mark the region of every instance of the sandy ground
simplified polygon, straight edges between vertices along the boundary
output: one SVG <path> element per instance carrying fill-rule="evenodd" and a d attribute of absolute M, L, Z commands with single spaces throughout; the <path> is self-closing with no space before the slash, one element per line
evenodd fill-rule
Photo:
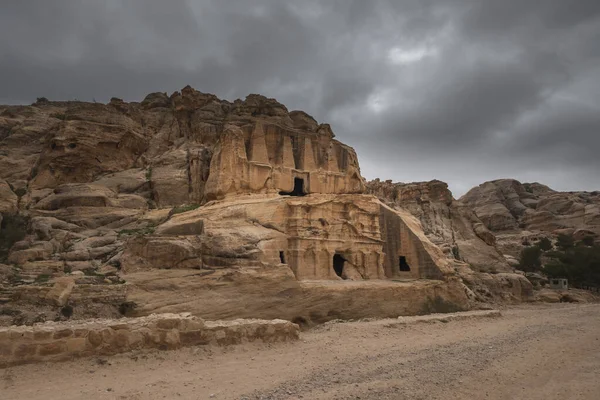
<path fill-rule="evenodd" d="M 600 399 L 600 305 L 535 305 L 505 310 L 502 318 L 416 324 L 405 326 L 391 325 L 390 320 L 327 324 L 303 333 L 299 342 L 273 345 L 250 344 L 225 348 L 200 347 L 168 352 L 155 352 L 123 355 L 106 359 L 86 359 L 65 363 L 29 365 L 0 370 L 0 399 L 298 399 L 595 399 Z"/>

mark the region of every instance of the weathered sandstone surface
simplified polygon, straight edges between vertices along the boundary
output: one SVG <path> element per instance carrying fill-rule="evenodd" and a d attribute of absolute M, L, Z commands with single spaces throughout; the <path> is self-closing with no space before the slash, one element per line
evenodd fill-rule
<path fill-rule="evenodd" d="M 367 183 L 368 192 L 376 196 L 387 204 L 393 207 L 407 210 L 420 220 L 424 232 L 430 240 L 441 248 L 449 257 L 464 261 L 477 268 L 484 270 L 494 268 L 500 271 L 508 271 L 508 264 L 496 248 L 496 237 L 469 207 L 454 199 L 446 183 L 439 181 L 408 183 L 393 183 L 389 181 L 383 182 L 377 179 Z"/>
<path fill-rule="evenodd" d="M 419 220 L 425 234 L 431 241 L 442 249 L 445 255 L 463 281 L 470 288 L 472 297 L 481 302 L 505 301 L 512 302 L 529 301 L 533 299 L 533 289 L 531 283 L 522 275 L 513 273 L 513 269 L 497 247 L 496 237 L 467 205 L 454 199 L 446 183 L 436 180 L 428 182 L 406 183 L 394 183 L 377 179 L 367 183 L 367 192 L 377 196 L 381 201 L 398 210 L 407 210 Z"/>
<path fill-rule="evenodd" d="M 188 87 L 170 96 L 160 93 L 149 94 L 141 103 L 128 103 L 113 98 L 109 104 L 39 101 L 31 106 L 0 106 L 0 284 L 0 325 L 98 317 L 142 316 L 157 312 L 191 312 L 201 318 L 283 318 L 308 323 L 332 319 L 412 314 L 468 309 L 474 296 L 457 273 L 460 262 L 445 255 L 435 237 L 424 233 L 421 220 L 403 208 L 383 203 L 366 191 L 354 150 L 335 139 L 330 127 L 297 110 L 290 112 L 277 101 L 254 94 L 231 103 Z M 468 247 L 493 238 L 484 228 L 462 239 L 465 257 L 477 258 Z"/>
<path fill-rule="evenodd" d="M 543 237 L 553 238 L 560 233 L 573 234 L 576 239 L 592 236 L 597 238 L 600 234 L 600 192 L 558 192 L 538 183 L 521 183 L 515 180 L 503 179 L 484 183 L 472 189 L 459 200 L 470 207 L 489 230 L 496 235 L 499 249 L 506 255 L 517 257 L 524 244 L 533 243 Z"/>

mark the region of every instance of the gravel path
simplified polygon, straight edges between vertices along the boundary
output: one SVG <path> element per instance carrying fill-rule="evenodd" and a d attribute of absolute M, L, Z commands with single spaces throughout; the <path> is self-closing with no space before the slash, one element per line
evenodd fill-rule
<path fill-rule="evenodd" d="M 0 399 L 9 399 L 253 399 L 573 399 L 600 399 L 600 305 L 534 305 L 505 310 L 501 318 L 399 325 L 393 320 L 327 324 L 302 334 L 301 342 L 275 345 L 250 344 L 222 349 L 208 347 L 126 355 L 105 359 L 89 359 L 56 364 L 22 366 L 0 371 Z"/>

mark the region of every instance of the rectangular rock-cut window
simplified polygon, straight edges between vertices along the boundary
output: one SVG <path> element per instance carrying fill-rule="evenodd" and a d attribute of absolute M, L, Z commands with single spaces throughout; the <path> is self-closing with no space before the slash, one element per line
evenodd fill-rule
<path fill-rule="evenodd" d="M 283 195 L 296 196 L 300 197 L 306 195 L 304 188 L 304 179 L 300 178 L 294 178 L 294 187 L 292 192 L 288 192 L 282 191 L 278 194 Z"/>
<path fill-rule="evenodd" d="M 280 261 L 282 264 L 286 264 L 285 258 L 285 254 L 284 251 L 280 251 L 279 254 Z"/>
<path fill-rule="evenodd" d="M 404 256 L 399 256 L 399 271 L 404 272 L 410 272 L 411 270 L 410 266 L 409 265 L 406 260 L 406 257 Z"/>

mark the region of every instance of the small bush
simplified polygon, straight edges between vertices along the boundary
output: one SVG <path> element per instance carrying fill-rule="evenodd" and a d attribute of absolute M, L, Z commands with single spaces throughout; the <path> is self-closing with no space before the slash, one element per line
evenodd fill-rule
<path fill-rule="evenodd" d="M 49 116 L 58 119 L 63 120 L 63 121 L 67 119 L 67 118 L 66 114 L 62 113 L 53 113 Z"/>
<path fill-rule="evenodd" d="M 66 318 L 70 318 L 73 314 L 73 307 L 70 305 L 64 305 L 66 306 L 62 307 L 60 311 L 62 315 Z"/>
<path fill-rule="evenodd" d="M 29 218 L 19 215 L 7 215 L 3 217 L 0 227 L 0 263 L 6 262 L 10 249 L 15 243 L 24 239 L 27 233 L 27 227 L 29 222 Z"/>
<path fill-rule="evenodd" d="M 189 205 L 182 206 L 176 207 L 174 207 L 169 214 L 170 216 L 190 211 L 194 210 L 200 207 L 200 205 L 198 204 L 191 204 Z"/>
<path fill-rule="evenodd" d="M 456 245 L 452 247 L 452 253 L 455 259 L 458 260 L 460 259 L 459 249 Z"/>
<path fill-rule="evenodd" d="M 580 243 L 585 246 L 591 247 L 594 246 L 595 241 L 593 236 L 587 236 L 583 238 Z"/>
<path fill-rule="evenodd" d="M 119 308 L 120 315 L 127 316 L 131 315 L 137 306 L 138 305 L 134 302 L 129 301 L 129 302 L 120 303 Z"/>
<path fill-rule="evenodd" d="M 41 274 L 37 276 L 35 280 L 36 283 L 44 283 L 49 281 L 51 277 L 51 275 L 49 274 Z"/>
<path fill-rule="evenodd" d="M 91 267 L 80 270 L 83 272 L 85 276 L 98 277 L 104 277 L 104 275 L 97 272 L 95 268 Z"/>
<path fill-rule="evenodd" d="M 542 265 L 541 260 L 541 251 L 539 247 L 535 246 L 526 247 L 521 251 L 519 264 L 519 268 L 524 271 L 528 272 L 532 272 L 539 271 Z"/>
<path fill-rule="evenodd" d="M 547 251 L 552 249 L 553 247 L 552 243 L 548 238 L 544 237 L 539 241 L 538 246 L 542 251 Z"/>
<path fill-rule="evenodd" d="M 132 229 L 124 229 L 119 231 L 118 234 L 120 236 L 140 236 L 152 234 L 156 231 L 154 226 L 148 226 L 148 227 Z"/>
<path fill-rule="evenodd" d="M 145 177 L 147 182 L 150 182 L 152 178 L 152 167 L 150 166 L 146 171 Z"/>
<path fill-rule="evenodd" d="M 37 98 L 36 99 L 36 104 L 47 103 L 50 101 L 45 97 L 39 97 Z"/>
<path fill-rule="evenodd" d="M 557 238 L 557 241 L 556 246 L 560 249 L 564 251 L 568 250 L 574 247 L 574 238 L 570 235 L 563 234 L 559 234 Z"/>

